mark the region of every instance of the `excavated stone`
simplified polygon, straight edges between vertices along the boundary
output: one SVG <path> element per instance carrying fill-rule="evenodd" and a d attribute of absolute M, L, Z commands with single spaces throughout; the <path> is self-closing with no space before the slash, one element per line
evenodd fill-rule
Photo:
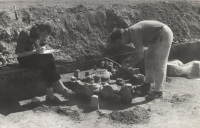
<path fill-rule="evenodd" d="M 97 95 L 92 95 L 91 100 L 91 108 L 97 110 L 95 109 L 99 109 L 99 99 Z"/>
<path fill-rule="evenodd" d="M 89 88 L 94 92 L 98 92 L 102 89 L 102 85 L 97 83 L 91 83 L 93 84 L 89 84 L 88 87 Z"/>
<path fill-rule="evenodd" d="M 109 72 L 105 69 L 98 69 L 94 71 L 93 74 L 94 75 L 98 76 L 98 74 L 101 78 L 102 82 L 107 81 L 110 79 L 111 73 Z"/>
<path fill-rule="evenodd" d="M 126 83 L 125 82 L 122 78 L 117 78 L 116 83 L 117 85 L 122 86 Z"/>
<path fill-rule="evenodd" d="M 118 95 L 119 90 L 120 92 L 121 86 L 115 85 L 117 84 L 113 84 L 111 85 L 103 86 L 103 88 L 100 92 L 99 95 L 103 98 L 109 101 L 109 102 L 116 103 L 120 103 L 121 101 L 121 97 L 122 96 Z"/>
<path fill-rule="evenodd" d="M 142 74 L 136 74 L 132 75 L 132 77 L 130 78 L 130 82 L 134 85 L 139 85 L 143 83 L 144 83 L 144 75 Z"/>
<path fill-rule="evenodd" d="M 124 86 L 123 86 L 119 92 L 119 94 L 121 97 L 121 99 L 122 103 L 127 104 L 131 104 L 132 102 L 132 94 L 130 89 L 128 88 L 130 87 Z"/>

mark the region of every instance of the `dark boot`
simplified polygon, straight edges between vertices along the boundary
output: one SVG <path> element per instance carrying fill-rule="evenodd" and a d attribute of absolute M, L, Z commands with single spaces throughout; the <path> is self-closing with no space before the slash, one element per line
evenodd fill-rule
<path fill-rule="evenodd" d="M 144 83 L 140 85 L 139 85 L 134 88 L 135 94 L 138 96 L 145 96 L 149 93 L 151 85 L 151 83 Z"/>
<path fill-rule="evenodd" d="M 163 92 L 156 92 L 154 91 L 149 94 L 150 95 L 145 96 L 145 99 L 148 100 L 153 100 L 158 98 L 162 98 L 163 96 Z"/>

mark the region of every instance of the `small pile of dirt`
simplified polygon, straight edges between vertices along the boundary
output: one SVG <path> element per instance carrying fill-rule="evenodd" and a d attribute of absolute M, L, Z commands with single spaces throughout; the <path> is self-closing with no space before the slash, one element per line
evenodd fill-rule
<path fill-rule="evenodd" d="M 178 104 L 188 101 L 190 98 L 191 100 L 192 95 L 188 94 L 180 95 L 174 94 L 176 95 L 173 95 L 170 101 L 170 102 L 174 104 Z"/>
<path fill-rule="evenodd" d="M 97 110 L 98 116 L 99 114 L 99 119 L 102 118 L 108 118 L 109 116 L 109 114 L 105 113 L 101 112 L 103 111 Z"/>
<path fill-rule="evenodd" d="M 84 115 L 81 110 L 75 109 L 71 109 L 70 107 L 64 108 L 59 107 L 56 111 L 56 113 L 63 115 L 69 116 L 72 120 L 79 121 L 83 120 L 84 119 L 83 115 Z"/>
<path fill-rule="evenodd" d="M 83 113 L 82 112 L 80 109 L 73 109 L 69 107 L 52 106 L 51 106 L 42 105 L 32 110 L 35 112 L 49 112 L 56 113 L 61 115 L 68 116 L 73 120 L 76 121 L 80 121 L 84 119 L 85 118 L 85 114 Z"/>
<path fill-rule="evenodd" d="M 40 106 L 33 109 L 34 112 L 39 112 L 37 111 L 44 112 L 55 112 L 58 108 L 59 107 L 48 106 L 44 105 L 40 105 Z"/>
<path fill-rule="evenodd" d="M 150 118 L 150 114 L 148 110 L 144 110 L 146 109 L 139 107 L 137 107 L 132 110 L 120 112 L 116 111 L 113 111 L 110 115 L 111 119 L 116 122 L 127 124 L 141 124 L 148 123 Z"/>

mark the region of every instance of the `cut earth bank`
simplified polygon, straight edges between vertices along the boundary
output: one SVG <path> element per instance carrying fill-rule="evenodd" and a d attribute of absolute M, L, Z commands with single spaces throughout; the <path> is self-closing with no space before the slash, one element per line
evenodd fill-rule
<path fill-rule="evenodd" d="M 109 35 L 113 30 L 113 28 L 122 27 L 124 28 L 129 26 L 142 20 L 158 20 L 168 25 L 172 30 L 174 34 L 174 39 L 173 44 L 179 44 L 197 42 L 200 37 L 200 27 L 198 23 L 200 22 L 200 6 L 198 2 L 169 2 L 156 2 L 150 3 L 146 2 L 137 4 L 132 2 L 126 4 L 122 3 L 112 4 L 106 2 L 99 5 L 94 6 L 87 4 L 80 5 L 73 7 L 69 7 L 69 2 L 65 7 L 63 2 L 63 6 L 54 5 L 56 6 L 49 6 L 41 4 L 28 5 L 21 7 L 18 3 L 16 5 L 18 9 L 19 19 L 15 21 L 15 16 L 13 11 L 13 7 L 9 7 L 0 11 L 0 52 L 6 53 L 10 53 L 7 57 L 12 63 L 16 63 L 16 56 L 14 52 L 15 47 L 19 32 L 23 29 L 31 26 L 37 22 L 51 20 L 55 27 L 49 39 L 49 47 L 52 48 L 61 49 L 61 51 L 54 56 L 56 56 L 57 64 L 65 64 L 69 62 L 74 62 L 98 59 L 104 56 L 111 56 L 133 51 L 133 46 L 123 46 L 110 44 L 108 39 Z M 188 48 L 187 45 L 182 48 L 173 50 L 170 55 L 170 59 L 179 59 L 185 63 L 199 58 L 199 44 Z M 114 57 L 113 59 L 119 62 L 124 58 L 124 56 L 120 58 Z"/>

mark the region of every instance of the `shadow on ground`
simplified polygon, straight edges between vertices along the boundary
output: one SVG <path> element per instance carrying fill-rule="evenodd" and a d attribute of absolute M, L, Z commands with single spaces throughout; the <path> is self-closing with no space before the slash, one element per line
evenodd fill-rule
<path fill-rule="evenodd" d="M 68 106 L 68 107 L 72 106 L 76 106 L 80 109 L 81 109 L 83 113 L 88 113 L 94 111 L 90 106 L 90 102 L 86 101 L 76 98 L 74 98 L 69 100 L 67 99 L 63 100 L 63 102 L 59 104 L 57 103 L 52 103 L 46 102 L 44 96 L 42 97 L 35 97 L 35 98 L 23 101 L 11 102 L 1 102 L 0 105 L 0 114 L 6 116 L 13 113 L 22 112 L 24 111 L 33 110 L 38 107 L 42 106 L 55 107 L 59 107 L 57 106 L 63 107 Z M 130 104 L 130 105 L 119 104 L 115 104 L 111 103 L 110 102 L 100 98 L 99 101 L 99 108 L 101 109 L 114 111 L 115 110 L 122 110 L 136 106 L 148 103 L 148 102 L 150 102 L 145 100 Z"/>

